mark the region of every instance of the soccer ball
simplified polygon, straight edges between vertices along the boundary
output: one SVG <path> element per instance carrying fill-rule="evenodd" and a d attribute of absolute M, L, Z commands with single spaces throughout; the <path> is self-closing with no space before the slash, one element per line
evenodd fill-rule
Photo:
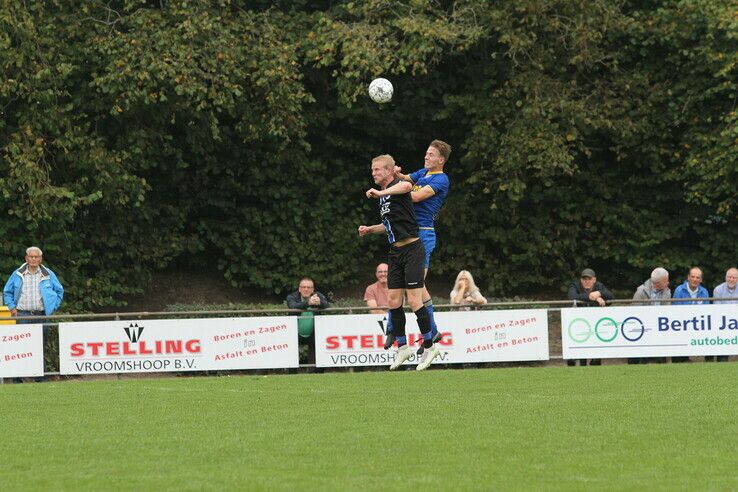
<path fill-rule="evenodd" d="M 393 94 L 393 87 L 391 82 L 384 78 L 377 78 L 372 81 L 369 86 L 368 91 L 370 97 L 374 102 L 382 104 L 391 101 Z"/>

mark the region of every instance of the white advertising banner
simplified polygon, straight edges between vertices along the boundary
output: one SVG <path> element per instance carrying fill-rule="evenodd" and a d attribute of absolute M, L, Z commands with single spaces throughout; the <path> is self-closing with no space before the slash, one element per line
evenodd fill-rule
<path fill-rule="evenodd" d="M 83 374 L 188 371 L 283 368 L 299 367 L 298 352 L 297 318 L 293 316 L 273 317 L 227 318 L 59 323 L 60 374 Z"/>
<path fill-rule="evenodd" d="M 16 324 L 14 325 L 0 325 L 0 378 L 44 376 L 43 337 L 42 324 Z"/>
<path fill-rule="evenodd" d="M 562 340 L 563 358 L 568 359 L 591 358 L 615 358 L 714 355 L 725 355 L 738 354 L 738 304 L 702 305 L 676 305 L 614 307 L 600 308 L 574 308 L 562 309 Z"/>
<path fill-rule="evenodd" d="M 434 364 L 544 360 L 549 360 L 547 310 L 510 310 L 505 311 L 476 311 L 435 313 L 436 323 L 444 336 L 440 344 L 442 350 Z M 316 346 L 316 367 L 342 367 L 388 365 L 394 361 L 395 349 L 384 350 L 386 315 L 361 314 L 356 315 L 317 316 L 315 328 Z M 408 343 L 418 347 L 421 337 L 412 314 L 407 315 Z M 406 364 L 418 364 L 419 357 L 414 355 Z"/>

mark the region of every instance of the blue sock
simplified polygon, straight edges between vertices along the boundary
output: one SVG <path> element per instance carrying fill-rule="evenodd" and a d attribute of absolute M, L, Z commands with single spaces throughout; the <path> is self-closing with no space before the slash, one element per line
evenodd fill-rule
<path fill-rule="evenodd" d="M 397 336 L 396 339 L 395 339 L 398 345 L 398 347 L 402 347 L 403 345 L 407 345 L 407 341 L 406 336 Z"/>
<path fill-rule="evenodd" d="M 433 338 L 438 332 L 437 326 L 434 317 L 434 311 L 433 302 L 431 298 L 423 303 L 426 308 L 428 312 L 431 328 L 431 338 Z"/>

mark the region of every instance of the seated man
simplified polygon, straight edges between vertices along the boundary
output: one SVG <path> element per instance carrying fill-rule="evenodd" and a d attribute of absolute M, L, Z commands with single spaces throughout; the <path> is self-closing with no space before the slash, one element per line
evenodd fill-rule
<path fill-rule="evenodd" d="M 572 282 L 568 290 L 568 299 L 578 301 L 577 305 L 581 305 L 590 307 L 605 306 L 606 302 L 614 298 L 613 294 L 600 282 L 598 282 L 594 271 L 589 268 L 585 268 L 581 273 L 579 281 Z"/>
<path fill-rule="evenodd" d="M 388 287 L 387 282 L 388 268 L 388 264 L 384 263 L 380 263 L 376 268 L 375 273 L 377 280 L 376 282 L 366 287 L 363 301 L 364 300 L 367 306 L 374 308 L 381 306 L 386 308 L 388 305 Z M 373 309 L 368 312 L 374 314 L 384 314 L 387 309 Z"/>
<path fill-rule="evenodd" d="M 604 307 L 607 301 L 611 300 L 615 297 L 602 283 L 597 280 L 594 270 L 586 268 L 581 272 L 579 281 L 572 282 L 569 287 L 568 292 L 568 299 L 577 301 L 577 306 L 596 307 Z M 592 359 L 589 365 L 601 365 L 601 359 Z M 571 359 L 567 361 L 567 365 L 572 366 L 576 365 L 576 360 Z M 586 366 L 588 360 L 584 359 L 579 360 L 580 365 Z"/>
<path fill-rule="evenodd" d="M 694 267 L 689 270 L 687 280 L 676 288 L 674 292 L 673 298 L 686 299 L 692 299 L 705 298 L 709 297 L 709 292 L 701 285 L 702 281 L 702 271 L 699 267 Z M 689 361 L 689 357 L 684 356 L 682 357 L 672 357 L 672 362 L 685 362 Z M 708 301 L 693 301 L 682 302 L 686 304 L 708 304 Z M 711 356 L 705 356 L 706 361 L 711 360 Z"/>
<path fill-rule="evenodd" d="M 298 291 L 289 294 L 286 299 L 287 304 L 289 309 L 298 309 L 303 310 L 298 321 L 298 330 L 300 341 L 306 339 L 308 346 L 308 363 L 315 364 L 315 344 L 313 311 L 330 307 L 330 305 L 326 298 L 322 293 L 315 291 L 313 279 L 305 277 L 299 281 Z"/>
<path fill-rule="evenodd" d="M 671 291 L 669 287 L 669 272 L 660 266 L 652 271 L 650 278 L 638 287 L 633 297 L 634 300 L 662 300 L 671 298 Z M 662 304 L 659 302 L 643 303 L 646 305 L 657 305 Z"/>
<path fill-rule="evenodd" d="M 287 296 L 286 301 L 289 309 L 324 309 L 330 307 L 330 304 L 322 293 L 315 291 L 314 282 L 310 277 L 304 277 L 299 281 L 298 291 L 292 293 Z"/>
<path fill-rule="evenodd" d="M 673 297 L 675 299 L 690 299 L 709 298 L 709 293 L 706 288 L 701 285 L 702 281 L 702 270 L 698 267 L 694 267 L 689 270 L 688 276 L 686 281 L 675 289 Z M 705 304 L 710 303 L 707 301 L 689 301 L 685 304 Z"/>
<path fill-rule="evenodd" d="M 649 280 L 648 280 L 638 287 L 633 297 L 634 300 L 650 300 L 655 302 L 644 303 L 644 305 L 660 305 L 659 300 L 671 299 L 671 291 L 669 287 L 669 273 L 665 268 L 657 267 L 652 272 Z M 648 363 L 648 358 L 630 358 L 626 360 L 628 364 Z M 665 362 L 666 358 L 655 358 L 654 360 L 658 362 Z"/>
<path fill-rule="evenodd" d="M 714 298 L 728 299 L 729 300 L 713 301 L 714 304 L 734 303 L 738 303 L 738 289 L 735 288 L 738 286 L 738 268 L 733 267 L 728 269 L 725 276 L 725 282 L 722 283 L 714 288 L 713 295 Z"/>
<path fill-rule="evenodd" d="M 714 304 L 738 303 L 738 268 L 732 267 L 726 271 L 724 282 L 714 288 L 713 297 L 716 298 L 726 299 L 727 300 L 713 301 Z M 720 362 L 728 361 L 728 357 L 726 354 L 722 356 L 716 356 L 716 360 Z M 705 356 L 706 361 L 712 360 L 712 356 Z"/>

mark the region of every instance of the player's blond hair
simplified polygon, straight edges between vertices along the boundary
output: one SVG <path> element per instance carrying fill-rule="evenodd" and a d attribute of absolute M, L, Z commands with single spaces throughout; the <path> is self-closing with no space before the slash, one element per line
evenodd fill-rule
<path fill-rule="evenodd" d="M 381 162 L 385 168 L 395 167 L 395 161 L 391 155 L 387 154 L 383 154 L 376 157 L 372 159 L 372 164 L 379 162 Z"/>

